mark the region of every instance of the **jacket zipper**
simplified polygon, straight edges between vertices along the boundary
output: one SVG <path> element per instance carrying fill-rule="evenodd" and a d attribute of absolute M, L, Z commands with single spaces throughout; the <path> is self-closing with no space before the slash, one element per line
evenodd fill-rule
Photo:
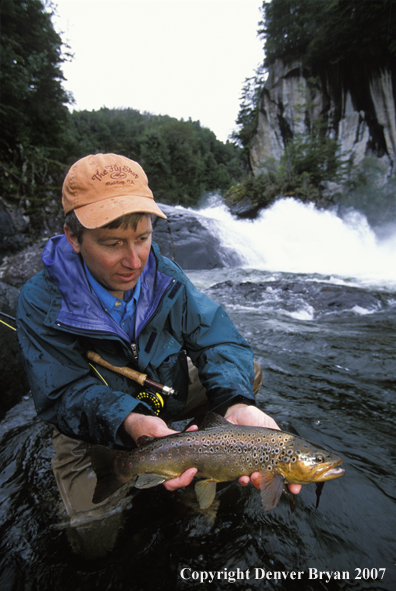
<path fill-rule="evenodd" d="M 167 289 L 165 289 L 155 309 L 150 316 L 145 322 L 140 329 L 139 334 L 140 334 L 147 325 L 154 317 L 156 315 L 161 303 L 162 303 L 164 299 L 166 294 L 169 293 L 171 287 L 175 285 L 177 279 L 173 278 L 169 285 Z M 131 350 L 133 354 L 136 361 L 138 361 L 139 356 L 138 358 L 137 344 L 135 343 L 131 343 Z M 135 339 L 137 338 L 135 335 Z"/>

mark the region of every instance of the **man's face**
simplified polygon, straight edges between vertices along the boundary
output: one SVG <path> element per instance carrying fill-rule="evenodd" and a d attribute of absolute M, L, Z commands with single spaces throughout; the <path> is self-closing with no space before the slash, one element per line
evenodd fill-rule
<path fill-rule="evenodd" d="M 81 254 L 92 276 L 107 290 L 116 297 L 122 299 L 125 291 L 134 288 L 146 264 L 150 251 L 151 246 L 152 224 L 149 216 L 144 216 L 138 224 L 135 231 L 132 227 L 113 229 L 100 228 L 94 229 L 85 229 L 81 243 L 77 239 L 75 235 L 69 228 L 65 227 L 65 234 L 74 251 Z"/>

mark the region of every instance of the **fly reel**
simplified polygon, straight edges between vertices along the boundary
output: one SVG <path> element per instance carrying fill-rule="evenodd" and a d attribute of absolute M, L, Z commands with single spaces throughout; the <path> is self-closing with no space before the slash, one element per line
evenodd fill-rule
<path fill-rule="evenodd" d="M 158 392 L 147 390 L 143 390 L 137 395 L 137 399 L 145 403 L 149 406 L 156 416 L 159 416 L 162 411 L 163 411 L 165 407 L 165 403 L 163 398 Z"/>

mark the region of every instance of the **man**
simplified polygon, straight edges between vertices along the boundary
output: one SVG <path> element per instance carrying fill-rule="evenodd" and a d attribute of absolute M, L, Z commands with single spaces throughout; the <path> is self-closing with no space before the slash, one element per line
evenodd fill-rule
<path fill-rule="evenodd" d="M 44 270 L 27 282 L 20 294 L 17 314 L 18 338 L 38 415 L 56 428 L 53 440 L 56 452 L 53 467 L 59 489 L 70 517 L 94 510 L 91 500 L 95 483 L 87 451 L 90 443 L 114 447 L 133 447 L 141 435 L 160 437 L 176 432 L 167 426 L 167 421 L 195 415 L 196 409 L 204 403 L 234 424 L 276 427 L 276 422 L 256 407 L 253 390 L 254 374 L 252 349 L 238 332 L 222 308 L 195 288 L 177 264 L 162 256 L 152 238 L 151 215 L 167 218 L 155 202 L 145 174 L 140 165 L 122 156 L 110 154 L 83 157 L 71 167 L 64 181 L 62 202 L 66 217 L 63 235 L 52 238 L 43 251 Z M 113 365 L 133 367 L 157 382 L 176 388 L 177 395 L 170 398 L 162 418 L 155 415 L 150 405 L 138 398 L 140 386 L 115 372 L 89 363 L 87 351 L 94 351 Z M 164 484 L 169 490 L 188 485 L 197 473 L 192 467 L 179 477 Z M 248 484 L 250 477 L 239 478 L 242 485 Z M 197 367 L 199 380 L 191 377 Z M 293 485 L 290 490 L 297 493 L 300 487 Z M 262 384 L 256 379 L 256 389 Z"/>

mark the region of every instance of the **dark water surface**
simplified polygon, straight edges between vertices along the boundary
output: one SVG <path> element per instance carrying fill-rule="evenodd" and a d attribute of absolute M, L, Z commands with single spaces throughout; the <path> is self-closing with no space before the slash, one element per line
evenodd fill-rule
<path fill-rule="evenodd" d="M 51 429 L 36 419 L 31 399 L 26 399 L 11 411 L 0 426 L 0 534 L 1 538 L 0 591 L 99 590 L 136 591 L 150 589 L 297 589 L 298 582 L 291 580 L 292 572 L 302 572 L 299 588 L 309 590 L 394 590 L 396 586 L 396 515 L 395 482 L 396 465 L 395 368 L 396 292 L 353 285 L 320 276 L 273 274 L 236 270 L 190 275 L 197 285 L 204 288 L 228 280 L 207 293 L 222 303 L 244 336 L 251 342 L 264 371 L 264 385 L 258 396 L 259 406 L 278 421 L 280 427 L 335 451 L 344 458 L 345 476 L 325 484 L 317 510 L 315 485 L 306 486 L 296 498 L 295 512 L 291 512 L 288 498 L 284 494 L 276 509 L 268 513 L 262 512 L 259 493 L 253 488 L 230 484 L 219 491 L 217 511 L 198 512 L 191 489 L 169 493 L 162 487 L 140 492 L 128 510 L 115 549 L 105 557 L 90 560 L 72 553 L 51 470 Z M 210 570 L 216 577 L 213 582 L 200 582 Z M 320 571 L 333 571 L 331 579 L 325 575 Z M 232 572 L 240 578 L 233 583 Z"/>

